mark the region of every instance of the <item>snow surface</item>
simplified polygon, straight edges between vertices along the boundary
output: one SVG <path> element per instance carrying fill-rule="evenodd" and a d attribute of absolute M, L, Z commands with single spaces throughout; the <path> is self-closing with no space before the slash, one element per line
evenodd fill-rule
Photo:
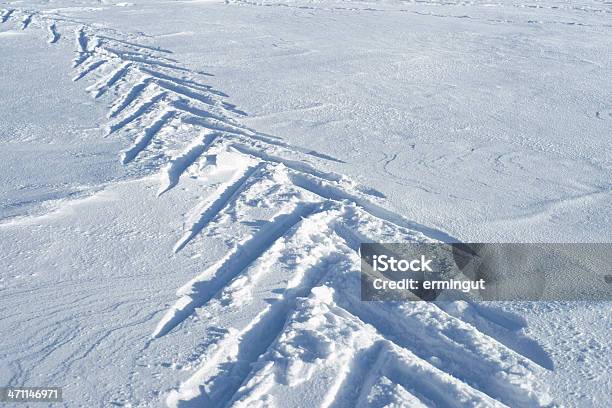
<path fill-rule="evenodd" d="M 611 238 L 612 5 L 604 1 L 243 1 L 0 1 L 0 83 L 0 386 L 64 386 L 65 406 L 276 406 L 280 407 L 427 406 L 611 406 L 610 303 L 369 303 L 359 301 L 358 243 L 370 241 L 474 241 L 609 242 Z"/>

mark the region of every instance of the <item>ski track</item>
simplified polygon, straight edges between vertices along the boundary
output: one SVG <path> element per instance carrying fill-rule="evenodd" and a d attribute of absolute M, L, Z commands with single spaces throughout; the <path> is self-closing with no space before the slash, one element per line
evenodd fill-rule
<path fill-rule="evenodd" d="M 197 312 L 225 314 L 229 327 L 219 328 L 214 321 L 202 322 L 214 345 L 212 352 L 197 351 L 200 362 L 177 388 L 166 395 L 168 406 L 297 406 L 285 394 L 282 387 L 325 386 L 309 399 L 313 406 L 338 407 L 383 405 L 416 406 L 553 406 L 546 387 L 539 378 L 543 369 L 553 369 L 552 361 L 539 345 L 522 333 L 526 323 L 517 317 L 492 308 L 460 301 L 443 303 L 388 303 L 359 301 L 358 243 L 377 241 L 453 241 L 453 237 L 417 224 L 386 208 L 382 193 L 360 186 L 342 175 L 320 169 L 315 163 L 342 160 L 289 144 L 241 125 L 239 119 L 246 114 L 224 100 L 228 96 L 203 82 L 208 74 L 189 70 L 171 58 L 171 51 L 140 44 L 133 37 L 41 12 L 3 9 L 0 21 L 26 29 L 36 27 L 47 30 L 47 42 L 56 44 L 73 32 L 75 36 L 74 81 L 88 80 L 91 97 L 110 101 L 108 136 L 124 138 L 129 146 L 121 153 L 121 161 L 129 167 L 158 171 L 160 182 L 158 195 L 171 193 L 185 175 L 192 175 L 210 189 L 209 176 L 221 178 L 216 189 L 185 218 L 185 230 L 173 250 L 199 250 L 192 243 L 233 225 L 243 225 L 248 232 L 235 235 L 225 256 L 178 289 L 178 299 L 159 321 L 151 341 L 177 335 Z M 270 217 L 250 219 L 248 208 L 268 209 Z"/>

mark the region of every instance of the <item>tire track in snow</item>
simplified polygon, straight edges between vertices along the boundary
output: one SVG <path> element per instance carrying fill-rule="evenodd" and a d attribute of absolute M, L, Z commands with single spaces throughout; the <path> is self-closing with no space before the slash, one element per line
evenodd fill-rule
<path fill-rule="evenodd" d="M 196 406 L 203 404 L 212 407 L 226 406 L 250 373 L 251 367 L 279 336 L 296 305 L 297 299 L 306 295 L 326 277 L 328 267 L 328 259 L 334 258 L 333 249 L 329 248 L 310 264 L 299 266 L 292 277 L 290 285 L 281 292 L 279 287 L 277 297 L 253 313 L 253 318 L 240 330 L 220 343 L 217 352 L 207 358 L 191 379 L 184 384 L 179 391 L 169 395 L 170 406 L 179 401 Z M 270 273 L 269 265 L 282 262 L 279 258 L 281 254 L 285 255 L 287 243 L 297 235 L 304 231 L 308 234 L 312 229 L 310 223 L 317 223 L 316 219 L 328 218 L 337 213 L 337 209 L 330 208 L 324 209 L 312 204 L 308 214 L 277 238 L 257 259 L 256 264 L 249 265 L 246 277 L 249 286 L 253 286 L 265 275 Z M 233 286 L 241 286 L 244 275 L 222 289 L 225 291 Z M 198 394 L 199 385 L 206 383 L 209 391 L 206 395 Z"/>
<path fill-rule="evenodd" d="M 169 109 L 164 111 L 156 118 L 154 122 L 144 129 L 142 133 L 134 142 L 132 146 L 122 153 L 122 163 L 127 164 L 136 158 L 140 152 L 146 148 L 151 142 L 155 135 L 163 129 L 173 118 L 176 114 L 174 110 Z"/>
<path fill-rule="evenodd" d="M 125 62 L 115 70 L 109 74 L 106 78 L 86 89 L 93 94 L 94 98 L 98 98 L 101 96 L 117 83 L 117 82 L 128 74 L 131 66 L 131 62 Z"/>
<path fill-rule="evenodd" d="M 289 212 L 278 214 L 274 219 L 262 226 L 258 232 L 246 241 L 237 244 L 224 258 L 180 289 L 177 293 L 182 295 L 175 305 L 163 318 L 153 334 L 154 338 L 161 337 L 179 324 L 187 317 L 191 315 L 196 308 L 204 304 L 253 262 L 262 256 L 271 245 L 304 218 L 313 214 L 317 209 L 315 205 L 298 204 Z M 206 280 L 204 279 L 210 276 L 214 278 Z"/>
<path fill-rule="evenodd" d="M 201 140 L 197 140 L 191 144 L 182 152 L 171 160 L 164 171 L 166 180 L 160 186 L 158 193 L 159 196 L 176 186 L 179 182 L 181 176 L 211 145 L 215 140 L 218 135 L 214 133 L 208 133 Z"/>
<path fill-rule="evenodd" d="M 31 14 L 26 14 L 23 18 L 21 24 L 21 29 L 24 30 L 28 28 L 28 27 L 32 22 L 33 16 L 34 18 L 34 13 L 29 13 Z"/>
<path fill-rule="evenodd" d="M 456 380 L 448 382 L 435 367 L 422 361 L 386 340 L 380 339 L 367 349 L 356 354 L 354 358 L 346 379 L 342 385 L 342 389 L 337 393 L 329 406 L 333 408 L 352 407 L 384 406 L 395 403 L 399 406 L 426 407 L 430 405 L 459 408 L 485 402 L 487 406 L 496 407 L 504 407 L 504 405 L 473 388 L 466 387 Z M 372 404 L 376 397 L 375 393 L 378 387 L 385 384 L 385 379 L 388 385 L 395 385 L 393 392 L 377 396 L 384 401 Z"/>
<path fill-rule="evenodd" d="M 123 163 L 137 169 L 157 169 L 161 180 L 158 194 L 171 194 L 187 171 L 201 176 L 205 185 L 207 174 L 218 174 L 223 169 L 232 173 L 209 199 L 195 207 L 187 219 L 187 229 L 178 240 L 174 251 L 184 250 L 195 240 L 232 223 L 250 225 L 250 234 L 234 237 L 228 254 L 177 290 L 178 299 L 166 312 L 152 336 L 154 342 L 186 323 L 198 308 L 238 308 L 241 302 L 253 302 L 253 314 L 241 329 L 230 326 L 218 354 L 207 356 L 191 377 L 169 395 L 168 404 L 177 405 L 206 402 L 211 406 L 242 405 L 267 397 L 264 389 L 282 399 L 283 384 L 272 379 L 279 376 L 291 381 L 327 381 L 329 388 L 320 403 L 324 406 L 339 406 L 347 398 L 360 405 L 384 386 L 396 390 L 398 399 L 414 404 L 449 403 L 448 394 L 470 404 L 546 406 L 549 402 L 545 387 L 538 379 L 540 365 L 549 368 L 545 353 L 529 340 L 512 340 L 522 326 L 500 325 L 500 315 L 458 308 L 458 302 L 444 309 L 432 304 L 379 305 L 362 302 L 345 286 L 359 277 L 355 267 L 359 242 L 375 241 L 455 241 L 451 236 L 415 223 L 386 208 L 383 194 L 360 186 L 341 174 L 324 171 L 310 163 L 336 159 L 251 130 L 238 122 L 245 113 L 223 100 L 227 96 L 201 81 L 206 74 L 188 70 L 167 56 L 172 52 L 140 44 L 115 32 L 37 13 L 37 21 L 46 22 L 54 43 L 61 40 L 57 22 L 75 33 L 74 81 L 91 80 L 93 84 L 87 89 L 95 99 L 112 99 L 108 115 L 108 134 L 134 141 L 122 154 Z M 296 344 L 297 335 L 328 337 L 328 347 L 344 346 L 342 358 L 325 363 L 307 356 L 325 354 L 316 341 Z M 264 289 L 262 281 L 271 286 L 266 291 L 277 295 L 276 301 L 260 310 L 261 299 L 245 300 L 230 290 L 252 293 Z M 301 327 L 320 311 L 325 308 L 325 317 L 347 325 L 347 333 L 335 332 L 331 326 L 319 326 L 315 318 L 312 330 Z M 269 218 L 253 219 L 243 208 L 262 207 L 275 211 Z M 284 269 L 286 284 L 265 281 L 271 267 Z M 310 261 L 302 270 L 291 261 L 310 256 Z M 309 368 L 302 378 L 292 370 L 296 367 Z M 1 18 L 4 23 L 14 13 L 5 9 Z M 299 346 L 304 353 L 282 354 Z M 352 387 L 357 387 L 359 395 L 348 397 Z M 30 27 L 34 12 L 30 16 L 23 29 Z M 387 382 L 375 381 L 381 373 Z M 369 367 L 363 361 L 374 361 Z"/>
<path fill-rule="evenodd" d="M 13 9 L 7 9 L 6 11 L 5 9 L 0 17 L 0 22 L 3 23 L 7 22 L 15 10 Z"/>
<path fill-rule="evenodd" d="M 528 378 L 531 372 L 538 369 L 532 361 L 510 349 L 460 320 L 450 316 L 430 303 L 418 304 L 410 310 L 406 312 L 400 308 L 391 308 L 384 305 L 373 306 L 360 300 L 353 295 L 345 292 L 338 302 L 342 307 L 374 327 L 384 337 L 397 346 L 410 350 L 425 361 L 431 356 L 445 363 L 445 371 L 454 377 L 481 391 L 495 399 L 511 406 L 538 406 L 549 403 L 548 398 L 522 392 L 524 384 L 520 381 L 522 377 Z M 492 375 L 495 373 L 505 373 L 502 375 Z"/>
<path fill-rule="evenodd" d="M 55 21 L 48 26 L 49 33 L 49 37 L 48 42 L 51 44 L 55 43 L 60 40 L 60 35 L 57 29 Z"/>
<path fill-rule="evenodd" d="M 254 173 L 264 167 L 260 164 L 255 165 L 248 165 L 243 169 L 237 170 L 236 175 L 231 180 L 220 187 L 217 194 L 201 209 L 197 210 L 197 215 L 191 220 L 189 229 L 181 239 L 177 243 L 174 248 L 174 252 L 180 251 L 192 239 L 201 232 L 212 219 L 243 189 L 246 182 Z"/>

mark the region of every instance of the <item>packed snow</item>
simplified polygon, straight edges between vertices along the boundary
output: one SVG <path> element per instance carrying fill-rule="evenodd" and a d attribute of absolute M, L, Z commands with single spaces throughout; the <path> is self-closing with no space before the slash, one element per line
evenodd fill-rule
<path fill-rule="evenodd" d="M 610 302 L 363 302 L 359 295 L 360 242 L 612 242 L 612 4 L 605 1 L 416 1 L 268 0 L 188 1 L 0 0 L 0 386 L 63 386 L 64 406 L 275 407 L 607 407 L 611 405 Z"/>

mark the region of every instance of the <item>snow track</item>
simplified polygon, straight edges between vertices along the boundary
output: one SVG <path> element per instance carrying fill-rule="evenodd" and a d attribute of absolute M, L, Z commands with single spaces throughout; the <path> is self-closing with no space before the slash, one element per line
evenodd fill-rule
<path fill-rule="evenodd" d="M 127 140 L 120 160 L 137 174 L 159 174 L 159 194 L 170 194 L 187 176 L 197 181 L 208 194 L 184 219 L 184 231 L 177 231 L 176 251 L 198 253 L 198 241 L 211 236 L 223 237 L 230 247 L 226 255 L 177 289 L 177 299 L 166 311 L 152 334 L 152 342 L 173 334 L 198 313 L 211 317 L 199 322 L 198 329 L 211 334 L 211 346 L 199 357 L 200 365 L 166 398 L 169 406 L 260 406 L 297 407 L 307 400 L 310 406 L 333 407 L 372 406 L 552 406 L 552 401 L 539 377 L 543 369 L 553 369 L 546 353 L 522 332 L 526 322 L 494 309 L 462 302 L 443 303 L 392 303 L 360 302 L 358 243 L 373 241 L 451 241 L 445 233 L 423 227 L 386 208 L 383 194 L 361 186 L 346 177 L 321 169 L 330 157 L 292 145 L 239 124 L 244 113 L 224 100 L 226 95 L 204 83 L 207 74 L 187 69 L 169 57 L 169 51 L 138 43 L 132 37 L 49 14 L 18 10 L 3 10 L 0 21 L 47 30 L 48 43 L 55 44 L 75 33 L 74 81 L 90 81 L 89 91 L 94 98 L 110 101 L 108 135 Z"/>

